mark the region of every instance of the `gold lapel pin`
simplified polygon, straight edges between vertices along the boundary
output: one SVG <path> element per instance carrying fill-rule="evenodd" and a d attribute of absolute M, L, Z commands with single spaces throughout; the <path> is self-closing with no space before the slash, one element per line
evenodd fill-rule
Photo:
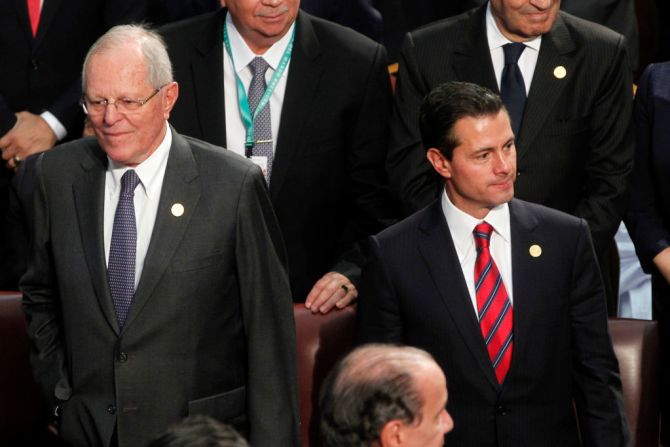
<path fill-rule="evenodd" d="M 536 258 L 542 255 L 542 248 L 538 245 L 536 244 L 534 244 L 529 247 L 529 252 L 532 257 Z"/>
<path fill-rule="evenodd" d="M 554 68 L 553 74 L 557 79 L 561 79 L 565 78 L 567 74 L 567 69 L 563 66 L 558 66 Z"/>
<path fill-rule="evenodd" d="M 176 217 L 181 217 L 184 213 L 185 209 L 183 205 L 180 203 L 176 203 L 172 205 L 171 210 L 172 215 Z"/>

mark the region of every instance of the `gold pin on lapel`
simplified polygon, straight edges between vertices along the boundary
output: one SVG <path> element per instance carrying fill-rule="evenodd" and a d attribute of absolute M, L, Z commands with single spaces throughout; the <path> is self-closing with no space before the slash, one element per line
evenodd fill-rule
<path fill-rule="evenodd" d="M 553 73 L 554 76 L 558 79 L 562 79 L 566 77 L 567 73 L 566 67 L 558 65 L 560 66 L 555 67 Z"/>
<path fill-rule="evenodd" d="M 185 210 L 183 205 L 180 203 L 176 203 L 172 205 L 171 210 L 172 215 L 176 217 L 180 217 L 183 215 Z"/>
<path fill-rule="evenodd" d="M 542 253 L 542 249 L 539 245 L 535 244 L 534 244 L 529 247 L 529 252 L 531 256 L 535 258 L 540 257 Z"/>

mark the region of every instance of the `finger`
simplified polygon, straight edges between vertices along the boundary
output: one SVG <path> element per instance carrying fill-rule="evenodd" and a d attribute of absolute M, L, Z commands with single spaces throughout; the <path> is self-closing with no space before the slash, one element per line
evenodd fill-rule
<path fill-rule="evenodd" d="M 325 286 L 330 280 L 324 276 L 316 282 L 310 291 L 305 301 L 305 306 L 309 309 L 312 307 L 314 302 L 322 292 Z"/>
<path fill-rule="evenodd" d="M 312 307 L 319 310 L 318 311 L 325 314 L 335 307 L 337 302 L 341 300 L 350 293 L 346 291 L 341 287 L 341 283 L 339 281 L 335 281 L 334 284 L 329 285 L 319 297 L 319 301 L 318 308 L 316 305 Z"/>
<path fill-rule="evenodd" d="M 347 306 L 353 302 L 357 299 L 358 293 L 353 285 L 349 286 L 349 292 L 345 294 L 345 296 L 336 303 L 336 308 L 341 309 Z"/>

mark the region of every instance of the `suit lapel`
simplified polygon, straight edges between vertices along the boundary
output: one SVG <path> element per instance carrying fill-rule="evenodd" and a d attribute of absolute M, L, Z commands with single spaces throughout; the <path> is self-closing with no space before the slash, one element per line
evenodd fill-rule
<path fill-rule="evenodd" d="M 575 68 L 571 54 L 576 48 L 575 44 L 559 12 L 559 14 L 550 33 L 543 35 L 540 50 L 529 93 L 520 133 L 520 137 L 517 146 L 517 158 L 521 159 L 532 145 L 539 132 L 543 128 L 548 117 L 554 109 L 554 105 L 560 97 L 563 90 L 569 82 L 570 77 Z M 554 76 L 554 69 L 559 66 L 563 66 L 567 71 L 567 77 L 560 79 Z"/>
<path fill-rule="evenodd" d="M 325 64 L 319 63 L 321 52 L 319 42 L 312 26 L 310 17 L 301 10 L 296 21 L 296 32 L 293 51 L 290 64 L 281 115 L 281 121 L 273 166 L 270 193 L 272 200 L 275 201 L 286 178 L 293 159 L 302 146 L 301 142 L 302 130 L 305 119 L 313 108 L 312 106 Z"/>
<path fill-rule="evenodd" d="M 441 207 L 441 203 L 438 198 L 430 207 L 424 221 L 420 223 L 419 244 L 419 249 L 421 253 L 443 303 L 451 316 L 451 320 L 461 335 L 463 341 L 476 360 L 487 379 L 495 389 L 500 389 L 492 367 L 463 275 L 460 263 Z M 451 275 L 446 272 L 458 272 Z"/>
<path fill-rule="evenodd" d="M 82 239 L 82 244 L 90 275 L 101 310 L 111 328 L 118 333 L 118 325 L 109 287 L 108 282 L 104 248 L 104 238 L 103 234 L 105 174 L 107 163 L 106 156 L 96 143 L 91 143 L 96 146 L 87 158 L 82 161 L 82 174 L 73 183 L 73 192 L 76 211 Z"/>
<path fill-rule="evenodd" d="M 32 45 L 34 45 L 30 22 L 28 9 L 26 0 L 13 0 L 16 15 L 21 24 L 21 27 L 24 31 L 25 36 L 28 41 Z M 45 3 L 48 3 L 48 0 L 45 0 Z"/>
<path fill-rule="evenodd" d="M 38 47 L 44 39 L 53 20 L 60 7 L 62 0 L 44 0 L 41 11 L 38 25 L 37 34 L 35 38 L 34 48 Z"/>
<path fill-rule="evenodd" d="M 508 377 L 513 376 L 518 369 L 529 363 L 524 360 L 526 346 L 530 337 L 539 336 L 532 333 L 530 315 L 536 315 L 534 308 L 541 304 L 540 300 L 542 296 L 541 290 L 536 290 L 537 285 L 542 283 L 531 279 L 539 277 L 540 273 L 536 271 L 537 258 L 531 256 L 529 250 L 532 245 L 544 246 L 544 242 L 537 233 L 536 229 L 538 224 L 537 220 L 529 211 L 524 203 L 513 199 L 510 203 L 510 216 L 513 276 L 514 345 L 512 361 Z"/>
<path fill-rule="evenodd" d="M 129 327 L 152 295 L 160 279 L 168 268 L 176 250 L 187 228 L 192 215 L 197 206 L 200 195 L 200 186 L 197 181 L 198 173 L 197 166 L 189 145 L 185 139 L 172 130 L 173 140 L 168 159 L 155 222 L 141 276 L 125 326 Z M 175 203 L 183 204 L 185 211 L 182 216 L 177 217 L 172 214 L 171 209 Z"/>
<path fill-rule="evenodd" d="M 222 9 L 209 23 L 211 28 L 202 34 L 200 40 L 194 43 L 196 52 L 191 65 L 195 93 L 198 121 L 201 126 L 200 130 L 204 140 L 220 146 L 226 147 L 225 103 L 224 88 L 222 29 L 226 11 Z M 220 117 L 224 117 L 224 122 L 219 121 Z"/>
<path fill-rule="evenodd" d="M 486 34 L 486 24 L 485 20 L 486 8 L 486 4 L 473 13 L 464 32 L 464 37 L 457 44 L 454 50 L 454 69 L 457 79 L 475 83 L 488 88 L 495 92 L 499 92 L 498 84 L 496 80 L 487 39 L 485 38 Z"/>

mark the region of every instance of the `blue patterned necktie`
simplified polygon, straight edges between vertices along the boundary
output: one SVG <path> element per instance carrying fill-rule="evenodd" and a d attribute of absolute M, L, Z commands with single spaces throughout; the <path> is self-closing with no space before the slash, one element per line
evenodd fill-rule
<path fill-rule="evenodd" d="M 509 113 L 513 130 L 515 135 L 518 139 L 526 101 L 526 90 L 523 77 L 518 65 L 518 60 L 525 48 L 524 43 L 510 43 L 503 46 L 505 58 L 505 63 L 501 79 L 501 97 Z"/>
<path fill-rule="evenodd" d="M 124 326 L 133 298 L 135 290 L 135 274 L 137 234 L 134 204 L 134 190 L 141 181 L 134 170 L 127 170 L 121 178 L 121 191 L 114 218 L 108 265 L 108 279 L 118 323 L 120 328 Z"/>
<path fill-rule="evenodd" d="M 254 144 L 252 151 L 252 156 L 262 156 L 267 157 L 267 171 L 266 180 L 269 185 L 273 158 L 273 151 L 270 103 L 268 102 L 255 119 L 254 122 Z M 265 74 L 270 65 L 261 57 L 255 57 L 248 65 L 252 71 L 253 75 L 248 92 L 248 100 L 251 113 L 254 113 L 267 87 L 265 78 Z"/>

